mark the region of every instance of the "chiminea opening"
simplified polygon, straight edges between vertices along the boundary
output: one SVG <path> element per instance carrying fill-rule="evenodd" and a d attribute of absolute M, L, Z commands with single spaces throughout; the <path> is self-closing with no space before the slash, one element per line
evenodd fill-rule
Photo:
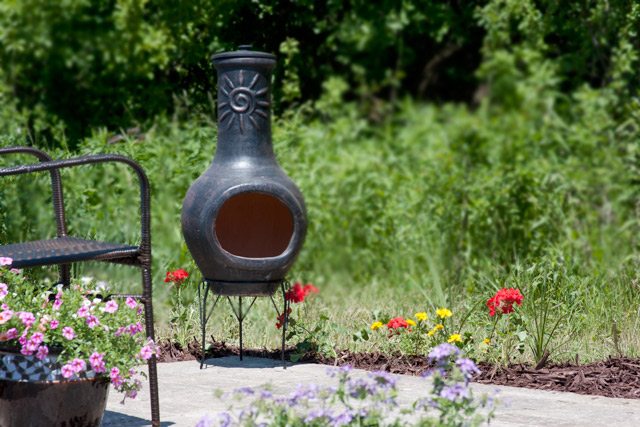
<path fill-rule="evenodd" d="M 216 236 L 222 249 L 234 255 L 247 258 L 263 258 L 280 256 L 287 248 L 293 235 L 294 225 L 292 215 L 287 206 L 275 197 L 261 193 L 244 193 L 229 198 L 221 207 L 215 220 L 215 228 Z"/>

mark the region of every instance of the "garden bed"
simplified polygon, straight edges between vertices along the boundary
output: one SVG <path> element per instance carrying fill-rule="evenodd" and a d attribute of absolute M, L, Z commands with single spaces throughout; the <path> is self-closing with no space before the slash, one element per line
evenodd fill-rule
<path fill-rule="evenodd" d="M 585 395 L 594 395 L 606 397 L 640 399 L 640 359 L 621 357 L 611 357 L 606 360 L 582 364 L 566 362 L 562 363 L 549 362 L 547 367 L 539 369 L 521 363 L 502 368 L 486 362 L 477 363 L 482 373 L 474 378 L 473 382 L 546 390 L 569 392 Z M 390 356 L 379 352 L 369 353 L 353 353 L 342 349 L 339 353 L 338 361 L 319 354 L 304 358 L 304 362 L 332 365 L 349 365 L 355 368 L 373 371 L 380 370 L 396 374 L 411 375 L 421 375 L 431 367 L 425 356 L 408 356 L 396 355 Z M 163 341 L 158 362 L 172 362 L 199 359 L 201 354 L 199 343 L 190 343 L 185 350 L 179 344 Z M 213 342 L 206 354 L 207 358 L 215 358 L 235 355 L 239 355 L 239 348 L 222 342 Z M 280 350 L 257 349 L 244 349 L 244 356 L 280 359 Z M 295 351 L 292 347 L 287 349 L 287 353 Z"/>

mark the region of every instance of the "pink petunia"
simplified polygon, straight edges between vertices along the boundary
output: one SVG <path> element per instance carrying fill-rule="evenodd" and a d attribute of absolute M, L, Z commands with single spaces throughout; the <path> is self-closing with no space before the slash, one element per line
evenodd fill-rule
<path fill-rule="evenodd" d="M 70 378 L 73 376 L 74 372 L 73 368 L 72 368 L 71 364 L 65 364 L 62 368 L 61 367 L 62 375 L 64 378 Z"/>
<path fill-rule="evenodd" d="M 42 343 L 44 339 L 44 335 L 40 332 L 35 332 L 31 337 L 30 339 L 35 343 L 39 345 L 40 344 Z"/>
<path fill-rule="evenodd" d="M 76 358 L 71 362 L 71 366 L 74 372 L 75 373 L 79 373 L 84 370 L 86 369 L 86 364 L 84 360 L 77 358 Z"/>
<path fill-rule="evenodd" d="M 21 312 L 18 316 L 21 320 L 24 325 L 28 327 L 30 327 L 34 324 L 36 319 L 32 312 Z"/>
<path fill-rule="evenodd" d="M 8 287 L 6 283 L 0 283 L 0 300 L 3 300 L 8 294 Z"/>
<path fill-rule="evenodd" d="M 8 339 L 13 339 L 18 338 L 19 335 L 18 332 L 16 328 L 12 328 L 7 331 L 7 335 Z"/>
<path fill-rule="evenodd" d="M 77 313 L 78 315 L 78 317 L 83 318 L 88 316 L 89 314 L 89 307 L 85 306 L 83 306 L 79 308 Z"/>
<path fill-rule="evenodd" d="M 125 302 L 128 307 L 132 309 L 135 309 L 138 305 L 136 301 L 132 298 L 131 297 L 127 297 L 126 302 Z"/>
<path fill-rule="evenodd" d="M 72 327 L 64 327 L 63 329 L 62 336 L 68 340 L 72 340 L 75 336 L 74 331 Z"/>
<path fill-rule="evenodd" d="M 153 350 L 151 346 L 149 345 L 145 345 L 140 351 L 140 353 L 139 353 L 143 360 L 147 361 L 148 360 L 153 356 Z"/>
<path fill-rule="evenodd" d="M 91 315 L 86 318 L 86 322 L 89 327 L 89 328 L 93 329 L 96 326 L 100 324 L 100 323 L 97 317 L 93 315 Z"/>
<path fill-rule="evenodd" d="M 52 329 L 56 329 L 59 325 L 59 321 L 54 319 L 50 323 L 50 328 Z"/>
<path fill-rule="evenodd" d="M 119 307 L 116 301 L 111 300 L 107 302 L 105 307 L 104 310 L 105 312 L 113 314 L 114 313 L 118 310 Z"/>
<path fill-rule="evenodd" d="M 55 311 L 57 311 L 62 304 L 63 301 L 61 299 L 57 298 L 56 299 L 53 304 L 52 309 Z"/>
<path fill-rule="evenodd" d="M 49 350 L 47 346 L 45 345 L 43 345 L 38 348 L 36 355 L 36 357 L 40 360 L 42 360 L 48 356 Z"/>
<path fill-rule="evenodd" d="M 9 310 L 4 310 L 6 311 L 0 312 L 0 324 L 4 324 L 5 323 L 13 317 L 13 311 Z"/>
<path fill-rule="evenodd" d="M 7 266 L 12 264 L 13 263 L 13 259 L 8 257 L 0 257 L 0 266 Z"/>

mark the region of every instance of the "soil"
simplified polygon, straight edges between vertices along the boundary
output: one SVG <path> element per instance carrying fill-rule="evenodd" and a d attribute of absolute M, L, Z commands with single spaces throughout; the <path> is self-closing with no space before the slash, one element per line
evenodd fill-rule
<path fill-rule="evenodd" d="M 536 367 L 521 363 L 504 366 L 493 365 L 486 362 L 479 362 L 478 366 L 482 372 L 471 380 L 479 383 L 511 386 L 545 390 L 551 390 L 581 394 L 620 398 L 640 399 L 640 359 L 621 357 L 611 357 L 607 360 L 582 364 L 576 359 L 576 363 L 565 362 L 561 363 L 547 362 Z M 344 350 L 339 352 L 337 360 L 318 354 L 309 355 L 302 360 L 308 363 L 315 363 L 331 365 L 349 365 L 355 368 L 374 371 L 381 370 L 396 374 L 413 375 L 421 375 L 432 368 L 425 356 L 386 355 L 379 352 L 369 353 L 354 353 Z M 160 344 L 161 350 L 158 362 L 170 362 L 200 359 L 201 355 L 200 343 L 192 342 L 185 348 L 166 340 Z M 239 347 L 228 345 L 224 342 L 213 342 L 206 352 L 206 358 L 215 358 L 235 355 L 239 355 Z M 243 354 L 250 357 L 281 359 L 280 350 L 257 349 L 244 348 Z M 292 348 L 285 350 L 285 356 L 288 361 Z"/>

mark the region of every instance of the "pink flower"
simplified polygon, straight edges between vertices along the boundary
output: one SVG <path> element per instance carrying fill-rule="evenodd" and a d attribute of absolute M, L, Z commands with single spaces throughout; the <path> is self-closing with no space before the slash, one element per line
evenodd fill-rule
<path fill-rule="evenodd" d="M 13 311 L 9 310 L 6 310 L 0 313 L 0 324 L 4 324 L 5 323 L 13 317 Z"/>
<path fill-rule="evenodd" d="M 128 390 L 125 394 L 126 397 L 129 398 L 134 399 L 137 397 L 138 391 L 136 390 Z"/>
<path fill-rule="evenodd" d="M 107 302 L 105 307 L 104 310 L 105 312 L 113 314 L 114 313 L 118 310 L 119 307 L 116 301 L 111 300 Z"/>
<path fill-rule="evenodd" d="M 7 331 L 7 335 L 8 339 L 13 339 L 18 338 L 18 332 L 16 328 L 12 328 Z"/>
<path fill-rule="evenodd" d="M 36 357 L 40 360 L 42 360 L 48 356 L 49 350 L 47 346 L 43 345 L 38 348 L 36 355 Z"/>
<path fill-rule="evenodd" d="M 50 328 L 52 329 L 56 329 L 58 327 L 59 323 L 59 321 L 57 320 L 52 320 L 50 323 Z"/>
<path fill-rule="evenodd" d="M 21 273 L 21 270 L 15 268 L 11 268 L 11 270 L 10 270 L 12 273 L 19 274 Z"/>
<path fill-rule="evenodd" d="M 19 343 L 24 346 L 26 344 L 27 340 L 28 339 L 24 336 L 20 336 L 20 338 L 18 340 Z"/>
<path fill-rule="evenodd" d="M 114 387 L 119 387 L 122 385 L 123 381 L 122 377 L 120 375 L 120 371 L 117 367 L 113 367 L 111 371 L 110 372 L 110 377 Z"/>
<path fill-rule="evenodd" d="M 2 300 L 7 296 L 8 292 L 8 287 L 6 283 L 0 283 L 0 300 Z"/>
<path fill-rule="evenodd" d="M 62 300 L 58 298 L 54 301 L 52 308 L 55 311 L 59 309 L 59 308 L 62 304 Z"/>
<path fill-rule="evenodd" d="M 93 315 L 91 315 L 86 318 L 87 325 L 92 329 L 96 326 L 100 324 L 100 323 L 97 317 Z"/>
<path fill-rule="evenodd" d="M 35 316 L 30 312 L 20 312 L 19 317 L 24 325 L 28 327 L 31 327 L 35 322 Z"/>
<path fill-rule="evenodd" d="M 119 338 L 125 330 L 125 328 L 123 327 L 119 327 L 117 331 L 113 334 L 118 338 Z"/>
<path fill-rule="evenodd" d="M 71 362 L 71 366 L 74 372 L 75 373 L 79 373 L 84 370 L 86 369 L 86 364 L 84 360 L 77 358 L 76 358 Z"/>
<path fill-rule="evenodd" d="M 151 346 L 149 345 L 145 345 L 140 351 L 140 355 L 142 358 L 142 359 L 146 361 L 150 359 L 153 355 L 153 350 Z"/>
<path fill-rule="evenodd" d="M 62 376 L 65 378 L 70 378 L 73 376 L 74 372 L 74 371 L 71 365 L 69 364 L 65 364 L 61 369 L 62 373 Z"/>
<path fill-rule="evenodd" d="M 100 353 L 94 352 L 89 358 L 90 363 L 93 370 L 97 373 L 101 373 L 106 371 L 105 363 L 103 359 L 105 355 L 104 353 Z"/>
<path fill-rule="evenodd" d="M 11 308 L 8 305 L 3 303 L 4 304 L 0 305 L 0 309 L 4 310 L 8 310 Z"/>
<path fill-rule="evenodd" d="M 79 318 L 87 317 L 89 314 L 89 307 L 85 306 L 83 306 L 79 308 L 77 313 Z"/>
<path fill-rule="evenodd" d="M 72 340 L 75 336 L 74 331 L 72 327 L 64 327 L 63 330 L 62 336 L 67 339 L 70 340 Z"/>
<path fill-rule="evenodd" d="M 31 339 L 34 343 L 39 344 L 40 344 L 43 342 L 44 336 L 41 332 L 35 332 L 31 337 Z"/>
<path fill-rule="evenodd" d="M 8 257 L 0 257 L 0 266 L 5 266 L 10 265 L 13 263 L 13 259 Z"/>
<path fill-rule="evenodd" d="M 138 304 L 137 303 L 133 298 L 129 297 L 127 297 L 126 302 L 125 302 L 128 307 L 132 309 L 134 309 L 136 308 Z"/>

